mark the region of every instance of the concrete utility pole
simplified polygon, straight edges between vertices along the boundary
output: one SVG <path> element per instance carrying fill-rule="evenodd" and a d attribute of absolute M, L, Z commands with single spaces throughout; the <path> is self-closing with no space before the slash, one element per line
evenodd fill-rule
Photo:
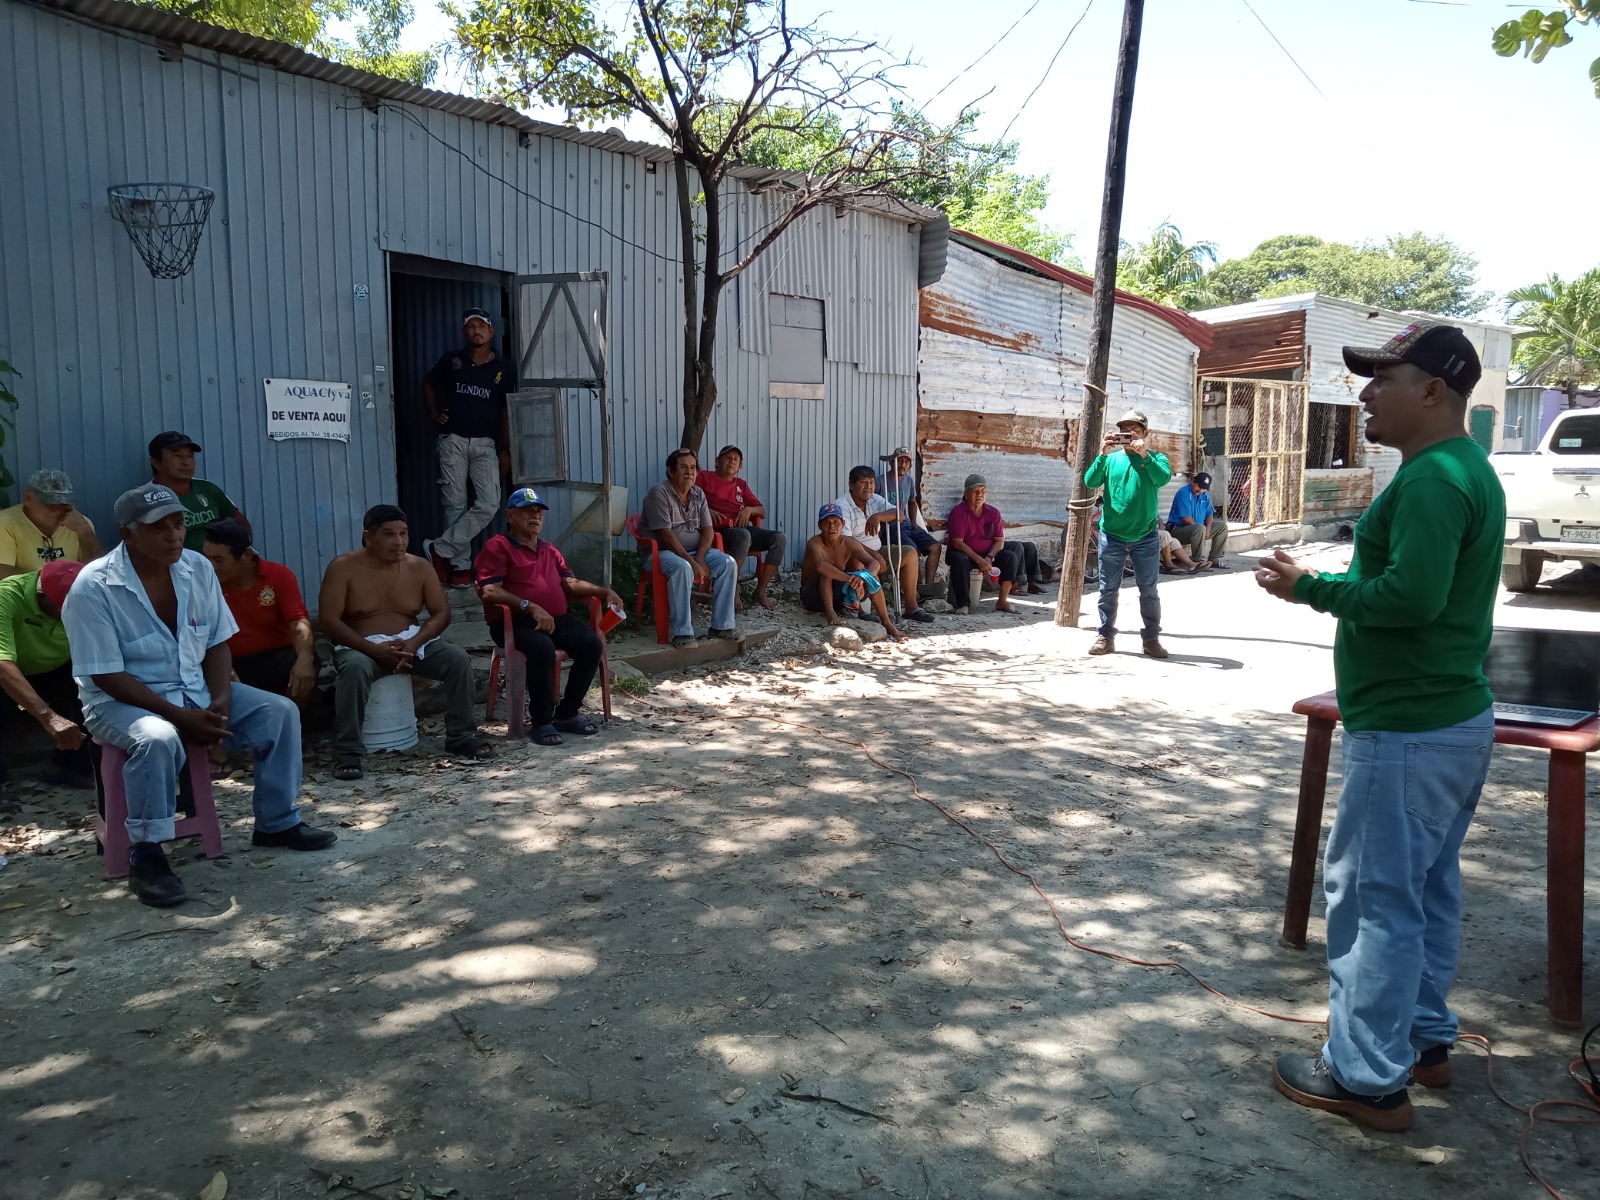
<path fill-rule="evenodd" d="M 1066 544 L 1054 623 L 1076 626 L 1080 618 L 1084 573 L 1090 541 L 1094 534 L 1091 491 L 1083 484 L 1084 473 L 1101 448 L 1110 341 L 1114 311 L 1114 292 L 1124 194 L 1128 140 L 1144 4 L 1142 0 L 1126 0 L 1114 90 L 1092 302 L 1093 316 L 1084 394 L 1079 422 Z M 1070 437 L 1071 421 L 1064 426 L 1064 452 Z"/>

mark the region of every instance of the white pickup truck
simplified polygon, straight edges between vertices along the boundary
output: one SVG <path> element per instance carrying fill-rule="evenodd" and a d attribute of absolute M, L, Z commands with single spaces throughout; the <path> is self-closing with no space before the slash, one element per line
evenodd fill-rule
<path fill-rule="evenodd" d="M 1600 410 L 1574 409 L 1559 413 L 1536 451 L 1492 454 L 1490 460 L 1502 482 L 1508 504 L 1503 571 L 1503 585 L 1513 592 L 1530 592 L 1538 585 L 1544 563 L 1563 559 L 1600 562 Z"/>

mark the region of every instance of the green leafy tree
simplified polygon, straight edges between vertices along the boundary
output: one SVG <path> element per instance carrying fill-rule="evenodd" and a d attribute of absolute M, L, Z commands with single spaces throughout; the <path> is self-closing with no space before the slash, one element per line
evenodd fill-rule
<path fill-rule="evenodd" d="M 897 103 L 890 106 L 890 127 L 899 135 L 890 153 L 898 160 L 882 182 L 906 200 L 945 211 L 953 226 L 1064 265 L 1080 265 L 1070 253 L 1071 237 L 1047 226 L 1040 215 L 1050 199 L 1048 175 L 1024 175 L 1013 170 L 1019 147 L 1017 142 L 982 142 L 974 131 L 981 112 L 969 109 L 943 128 L 915 109 Z M 808 173 L 837 145 L 845 130 L 838 113 L 822 112 L 811 129 L 772 128 L 751 139 L 742 153 L 747 163 Z"/>
<path fill-rule="evenodd" d="M 1413 309 L 1449 316 L 1469 316 L 1484 309 L 1492 297 L 1475 289 L 1477 261 L 1452 242 L 1419 233 L 1391 236 L 1382 242 L 1352 246 L 1307 235 L 1285 235 L 1266 240 L 1245 257 L 1223 262 L 1206 276 L 1206 287 L 1222 305 L 1303 292 L 1316 292 L 1371 305 L 1396 309 Z"/>
<path fill-rule="evenodd" d="M 1569 408 L 1575 405 L 1578 388 L 1600 382 L 1600 268 L 1595 268 L 1574 280 L 1564 281 L 1554 273 L 1542 282 L 1513 290 L 1507 297 L 1507 319 L 1531 331 L 1517 335 L 1514 362 L 1523 370 L 1525 382 L 1563 387 L 1567 391 Z"/>
<path fill-rule="evenodd" d="M 500 96 L 563 109 L 574 123 L 593 125 L 634 114 L 652 126 L 673 150 L 683 277 L 683 447 L 698 448 L 716 401 L 715 351 L 721 294 L 799 219 L 815 209 L 907 195 L 909 177 L 925 169 L 916 136 L 873 105 L 895 86 L 874 44 L 831 38 L 816 25 L 789 23 L 785 0 L 633 0 L 626 8 L 597 0 L 458 0 L 445 6 L 468 61 Z M 799 178 L 773 179 L 771 187 L 782 196 L 778 215 L 743 244 L 733 244 L 723 225 L 732 169 L 746 159 L 764 153 L 774 158 L 802 152 L 810 161 Z"/>
<path fill-rule="evenodd" d="M 1568 45 L 1574 40 L 1569 30 L 1576 24 L 1600 23 L 1600 0 L 1562 0 L 1564 8 L 1552 10 L 1529 9 L 1519 18 L 1507 21 L 1495 29 L 1492 36 L 1492 45 L 1496 53 L 1503 57 L 1514 57 L 1519 51 L 1536 63 L 1541 63 L 1551 50 Z M 1589 78 L 1594 87 L 1596 97 L 1600 99 L 1600 57 L 1589 65 Z"/>
<path fill-rule="evenodd" d="M 1167 305 L 1190 309 L 1214 307 L 1219 301 L 1207 282 L 1207 272 L 1216 262 L 1216 247 L 1210 242 L 1185 243 L 1180 229 L 1168 221 L 1156 227 L 1145 241 L 1136 245 L 1123 241 L 1118 261 L 1117 286 Z"/>
<path fill-rule="evenodd" d="M 419 84 L 430 83 L 438 67 L 438 50 L 409 52 L 399 50 L 399 36 L 415 15 L 410 0 L 133 0 L 139 3 L 184 17 L 283 42 L 354 67 Z M 354 41 L 341 40 L 328 32 L 333 22 L 354 22 Z"/>

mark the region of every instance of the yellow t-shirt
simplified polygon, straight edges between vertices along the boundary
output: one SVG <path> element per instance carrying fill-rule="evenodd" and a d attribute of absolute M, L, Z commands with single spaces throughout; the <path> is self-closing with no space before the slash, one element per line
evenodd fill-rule
<path fill-rule="evenodd" d="M 47 536 L 41 533 L 25 513 L 24 506 L 20 504 L 0 511 L 0 563 L 28 572 L 38 570 L 48 562 L 63 560 L 79 561 L 80 545 L 78 535 L 64 526 L 58 527 L 54 534 Z"/>

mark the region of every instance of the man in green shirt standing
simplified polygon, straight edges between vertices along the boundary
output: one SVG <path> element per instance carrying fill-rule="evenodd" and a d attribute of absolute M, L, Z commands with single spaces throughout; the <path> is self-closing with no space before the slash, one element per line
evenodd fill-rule
<path fill-rule="evenodd" d="M 1261 561 L 1255 579 L 1269 594 L 1337 616 L 1334 669 L 1343 724 L 1343 790 L 1323 861 L 1331 1003 L 1327 1040 L 1317 1056 L 1279 1055 L 1273 1073 L 1277 1089 L 1297 1104 L 1338 1113 L 1377 1130 L 1402 1131 L 1413 1123 L 1407 1084 L 1447 1087 L 1458 1020 L 1446 1001 L 1457 967 L 1461 908 L 1459 853 L 1485 780 L 1494 738 L 1493 699 L 1482 667 L 1490 639 L 1501 567 L 1505 514 L 1504 493 L 1484 453 L 1463 427 L 1470 393 L 1482 373 L 1478 355 L 1459 328 L 1417 322 L 1379 349 L 1344 348 L 1346 367 L 1372 381 L 1362 390 L 1367 440 L 1400 450 L 1403 465 L 1355 528 L 1355 553 L 1345 573 L 1318 575 L 1280 551 Z"/>
<path fill-rule="evenodd" d="M 202 552 L 207 524 L 214 520 L 236 516 L 243 519 L 243 514 L 221 488 L 204 479 L 195 478 L 195 455 L 203 448 L 179 431 L 166 431 L 154 436 L 148 447 L 153 481 L 170 489 L 176 494 L 185 511 L 185 549 Z"/>
<path fill-rule="evenodd" d="M 1161 611 L 1157 588 L 1160 564 L 1157 506 L 1160 489 L 1171 479 L 1172 471 L 1167 456 L 1148 447 L 1148 419 L 1142 411 L 1132 410 L 1119 417 L 1115 432 L 1107 432 L 1102 450 L 1085 471 L 1086 488 L 1104 488 L 1098 550 L 1099 632 L 1088 654 L 1103 655 L 1113 652 L 1119 596 L 1125 561 L 1131 560 L 1139 592 L 1144 654 L 1162 660 L 1169 656 L 1159 641 Z"/>
<path fill-rule="evenodd" d="M 54 760 L 47 772 L 46 781 L 71 786 L 92 786 L 93 777 L 84 743 L 83 712 L 70 667 L 70 651 L 59 608 L 84 564 L 64 559 L 48 563 L 39 570 L 0 579 L 0 689 L 6 694 L 0 705 L 0 768 L 0 807 L 4 806 L 10 755 L 21 742 L 24 712 L 55 742 Z"/>

